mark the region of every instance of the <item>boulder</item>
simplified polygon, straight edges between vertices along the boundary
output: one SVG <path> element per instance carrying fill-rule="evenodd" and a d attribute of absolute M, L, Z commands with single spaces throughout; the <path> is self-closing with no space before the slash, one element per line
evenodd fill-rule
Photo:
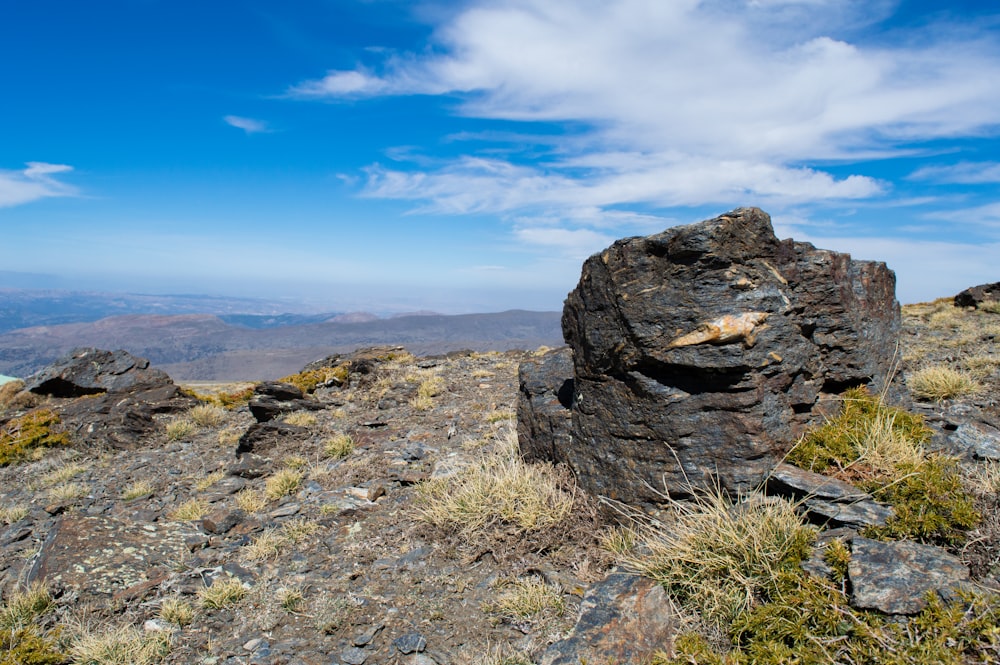
<path fill-rule="evenodd" d="M 322 410 L 326 407 L 322 403 L 309 399 L 305 399 L 303 392 L 297 387 L 291 384 L 278 382 L 265 382 L 256 386 L 254 390 L 254 396 L 248 404 L 249 409 L 258 423 L 268 422 L 288 413 L 299 410 Z"/>
<path fill-rule="evenodd" d="M 571 350 L 567 347 L 546 352 L 540 357 L 530 358 L 521 363 L 519 368 L 518 439 L 522 442 L 521 451 L 526 460 L 564 462 L 563 452 L 569 447 L 572 427 L 571 410 L 573 395 L 573 363 Z"/>
<path fill-rule="evenodd" d="M 123 350 L 113 352 L 94 348 L 77 348 L 26 380 L 26 389 L 34 393 L 60 397 L 74 397 L 105 392 L 116 393 L 133 391 L 141 387 L 146 388 L 172 384 L 170 377 L 161 370 L 151 367 L 148 360 L 134 356 Z"/>
<path fill-rule="evenodd" d="M 984 302 L 995 302 L 1000 301 L 1000 282 L 995 283 L 985 284 L 965 289 L 954 297 L 954 305 L 957 307 L 971 307 L 976 308 Z"/>
<path fill-rule="evenodd" d="M 188 410 L 199 403 L 197 399 L 185 394 L 173 382 L 166 384 L 139 388 L 127 393 L 111 393 L 77 398 L 57 408 L 65 428 L 81 440 L 127 450 L 150 442 L 149 438 L 163 427 L 157 423 L 153 415 L 180 413 Z"/>
<path fill-rule="evenodd" d="M 767 213 L 747 207 L 695 224 L 673 228 L 653 236 L 622 239 L 584 263 L 579 284 L 566 298 L 562 329 L 575 359 L 572 435 L 552 457 L 567 461 L 587 491 L 629 503 L 661 502 L 663 490 L 674 496 L 689 496 L 695 487 L 715 487 L 740 492 L 759 486 L 812 419 L 821 395 L 872 382 L 878 387 L 886 378 L 894 355 L 900 324 L 894 273 L 882 263 L 852 260 L 850 256 L 775 237 Z M 544 450 L 548 444 L 528 441 L 527 450 Z"/>

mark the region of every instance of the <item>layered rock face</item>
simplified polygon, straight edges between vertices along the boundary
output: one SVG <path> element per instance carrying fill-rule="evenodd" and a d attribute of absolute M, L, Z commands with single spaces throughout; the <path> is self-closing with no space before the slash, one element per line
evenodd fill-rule
<path fill-rule="evenodd" d="M 850 256 L 775 237 L 767 213 L 746 207 L 709 220 L 646 237 L 622 239 L 585 262 L 578 287 L 567 297 L 563 315 L 563 333 L 573 352 L 574 391 L 571 436 L 558 440 L 563 449 L 552 456 L 570 463 L 586 490 L 628 503 L 657 502 L 664 492 L 683 497 L 695 486 L 717 486 L 738 492 L 758 485 L 795 441 L 823 393 L 838 393 L 854 385 L 883 382 L 893 360 L 900 323 L 894 273 L 882 263 L 851 260 Z M 545 447 L 530 443 L 533 454 Z"/>

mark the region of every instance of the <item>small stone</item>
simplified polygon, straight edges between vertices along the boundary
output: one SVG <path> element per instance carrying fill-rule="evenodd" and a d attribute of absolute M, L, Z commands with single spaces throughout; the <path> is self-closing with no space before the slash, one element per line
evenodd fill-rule
<path fill-rule="evenodd" d="M 297 514 L 301 509 L 300 504 L 294 503 L 288 503 L 277 508 L 268 514 L 273 518 L 288 517 Z"/>
<path fill-rule="evenodd" d="M 392 643 L 400 653 L 404 654 L 418 653 L 423 651 L 426 646 L 426 639 L 420 633 L 412 632 L 395 639 Z"/>
<path fill-rule="evenodd" d="M 202 518 L 202 527 L 209 533 L 221 535 L 227 533 L 245 517 L 244 511 L 238 509 L 232 510 L 226 508 L 222 508 L 211 513 Z"/>
<path fill-rule="evenodd" d="M 380 484 L 372 486 L 368 488 L 366 497 L 368 501 L 375 501 L 386 494 L 386 490 L 384 486 Z"/>
<path fill-rule="evenodd" d="M 355 637 L 352 641 L 353 645 L 357 647 L 362 647 L 368 645 L 374 638 L 384 627 L 384 623 L 378 623 L 370 627 L 360 634 Z"/>
<path fill-rule="evenodd" d="M 170 627 L 164 622 L 158 619 L 149 619 L 144 622 L 143 627 L 144 631 L 149 632 L 160 632 L 170 630 Z"/>
<path fill-rule="evenodd" d="M 361 648 L 355 647 L 348 647 L 341 652 L 340 659 L 347 665 L 362 665 L 367 659 L 370 653 Z"/>
<path fill-rule="evenodd" d="M 243 644 L 243 649 L 249 652 L 253 652 L 257 650 L 264 641 L 263 639 L 259 638 L 254 638 Z"/>

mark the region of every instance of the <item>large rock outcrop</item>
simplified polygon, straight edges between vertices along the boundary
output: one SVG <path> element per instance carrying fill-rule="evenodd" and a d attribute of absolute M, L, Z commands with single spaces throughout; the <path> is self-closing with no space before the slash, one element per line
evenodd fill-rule
<path fill-rule="evenodd" d="M 565 301 L 563 333 L 574 354 L 574 392 L 571 436 L 559 440 L 566 447 L 551 457 L 570 463 L 582 485 L 592 493 L 629 503 L 658 502 L 664 492 L 683 497 L 694 487 L 716 486 L 740 492 L 759 485 L 810 421 L 822 393 L 839 393 L 850 386 L 883 382 L 893 360 L 900 322 L 894 275 L 883 263 L 852 260 L 850 256 L 775 237 L 767 213 L 746 207 L 697 224 L 673 228 L 657 235 L 623 239 L 584 262 L 580 283 Z M 526 443 L 533 452 L 547 444 Z"/>

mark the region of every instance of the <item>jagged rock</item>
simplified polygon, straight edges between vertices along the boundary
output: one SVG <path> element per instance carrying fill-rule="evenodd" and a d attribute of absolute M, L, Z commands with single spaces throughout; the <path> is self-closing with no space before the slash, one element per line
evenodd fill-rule
<path fill-rule="evenodd" d="M 563 452 L 569 447 L 572 427 L 571 410 L 573 395 L 573 366 L 572 351 L 567 347 L 550 351 L 540 357 L 528 359 L 520 364 L 519 371 L 518 435 L 522 455 L 529 461 L 544 460 L 564 463 Z"/>
<path fill-rule="evenodd" d="M 995 283 L 985 284 L 965 289 L 954 297 L 954 305 L 957 307 L 972 307 L 977 308 L 982 302 L 996 301 L 1000 301 L 1000 282 Z"/>
<path fill-rule="evenodd" d="M 140 387 L 126 394 L 111 392 L 99 395 L 80 397 L 57 408 L 66 429 L 81 439 L 90 442 L 98 442 L 117 448 L 131 448 L 149 444 L 148 438 L 160 429 L 153 415 L 183 412 L 198 404 L 198 400 L 181 392 L 180 388 L 172 383 L 148 387 Z"/>
<path fill-rule="evenodd" d="M 34 393 L 62 397 L 76 397 L 104 392 L 126 392 L 138 389 L 172 384 L 170 377 L 161 370 L 151 367 L 148 360 L 136 357 L 122 350 L 112 352 L 93 348 L 77 348 L 26 380 L 26 389 Z"/>
<path fill-rule="evenodd" d="M 874 609 L 887 614 L 916 614 L 926 606 L 927 591 L 941 591 L 966 582 L 969 577 L 969 570 L 958 558 L 937 547 L 908 541 L 882 542 L 856 536 L 852 542 L 852 552 L 848 572 L 853 589 L 850 605 L 862 609 Z"/>
<path fill-rule="evenodd" d="M 268 422 L 285 414 L 300 410 L 321 410 L 325 408 L 322 403 L 304 398 L 303 392 L 297 387 L 291 384 L 278 382 L 263 382 L 254 388 L 255 395 L 249 403 L 249 409 L 258 423 Z"/>
<path fill-rule="evenodd" d="M 238 441 L 236 452 L 237 456 L 252 452 L 256 454 L 264 453 L 281 446 L 283 442 L 304 436 L 307 432 L 305 428 L 278 422 L 266 422 L 251 425 Z"/>
<path fill-rule="evenodd" d="M 765 486 L 768 494 L 776 494 L 800 501 L 800 506 L 812 521 L 833 527 L 846 526 L 860 527 L 871 526 L 883 526 L 895 513 L 891 507 L 874 501 L 873 497 L 852 485 L 840 480 L 805 470 L 782 462 L 772 472 L 768 478 Z"/>
<path fill-rule="evenodd" d="M 650 579 L 623 572 L 614 572 L 587 591 L 581 603 L 581 615 L 569 637 L 550 646 L 544 653 L 540 661 L 541 665 L 576 665 L 581 662 L 596 663 L 646 663 L 655 651 L 662 650 L 669 653 L 678 628 L 677 618 L 663 587 Z"/>
<path fill-rule="evenodd" d="M 662 490 L 684 497 L 693 486 L 720 486 L 727 491 L 746 491 L 760 484 L 809 423 L 820 393 L 838 393 L 850 386 L 883 381 L 893 358 L 900 324 L 894 274 L 881 263 L 851 260 L 849 255 L 818 249 L 807 243 L 776 240 L 767 213 L 751 207 L 644 238 L 623 239 L 585 262 L 579 284 L 567 299 L 563 315 L 563 333 L 574 354 L 574 398 L 571 439 L 562 453 L 587 491 L 630 503 L 659 501 Z"/>
<path fill-rule="evenodd" d="M 951 450 L 969 455 L 976 459 L 1000 461 L 1000 431 L 983 423 L 967 422 L 958 426 L 948 438 L 948 445 Z"/>

